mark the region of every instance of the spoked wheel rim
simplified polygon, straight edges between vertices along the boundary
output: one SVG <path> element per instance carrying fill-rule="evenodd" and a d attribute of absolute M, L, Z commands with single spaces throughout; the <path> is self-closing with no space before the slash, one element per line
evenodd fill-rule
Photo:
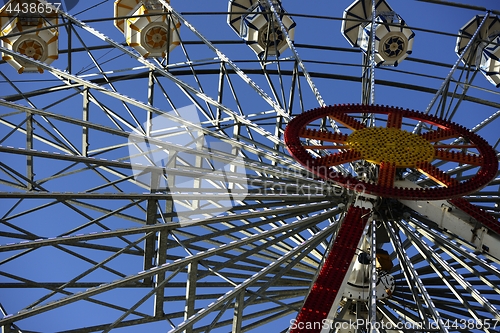
<path fill-rule="evenodd" d="M 339 185 L 376 195 L 395 198 L 420 200 L 431 199 L 447 199 L 466 195 L 484 187 L 497 175 L 498 163 L 495 152 L 484 139 L 462 126 L 422 113 L 390 107 L 363 105 L 338 105 L 311 110 L 293 119 L 286 128 L 284 137 L 289 151 L 301 164 L 321 178 L 333 181 Z M 421 189 L 415 188 L 405 189 L 394 186 L 396 168 L 414 168 L 436 180 L 442 186 L 434 188 Z M 380 166 L 379 178 L 375 184 L 343 175 L 330 167 L 358 161 L 369 160 Z M 478 166 L 477 174 L 463 183 L 451 178 L 430 163 L 437 160 L 453 161 Z M 349 135 L 306 128 L 312 121 L 327 118 L 343 124 L 354 132 Z M 430 143 L 449 139 L 464 140 L 477 148 L 478 155 L 450 152 L 451 147 L 460 149 L 460 145 L 434 145 Z M 417 135 L 400 129 L 404 118 L 436 126 L 436 130 Z M 364 114 L 388 115 L 385 127 L 367 127 L 349 114 Z M 340 151 L 317 158 L 311 155 L 307 150 L 328 148 Z M 303 145 L 301 138 L 314 139 L 323 142 L 328 142 L 330 146 L 320 145 Z"/>

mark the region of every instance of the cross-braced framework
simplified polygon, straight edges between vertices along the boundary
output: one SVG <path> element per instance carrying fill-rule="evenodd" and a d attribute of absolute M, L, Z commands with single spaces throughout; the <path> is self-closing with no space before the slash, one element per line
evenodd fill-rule
<path fill-rule="evenodd" d="M 375 67 L 373 54 L 351 47 L 341 33 L 342 22 L 354 20 L 375 32 L 376 17 L 358 18 L 341 15 L 351 1 L 282 2 L 278 1 L 189 1 L 121 1 L 134 7 L 118 6 L 111 1 L 83 0 L 69 12 L 61 11 L 2 24 L 0 74 L 0 323 L 3 332 L 247 332 L 330 332 L 366 331 L 393 332 L 500 332 L 499 175 L 484 165 L 482 137 L 499 159 L 500 92 L 479 73 L 475 61 L 463 61 L 454 52 L 459 29 L 476 15 L 490 19 L 500 13 L 479 4 L 442 6 L 438 0 L 414 1 L 406 12 L 395 1 L 390 5 L 405 21 L 405 31 L 415 32 L 413 52 L 396 67 Z M 285 128 L 296 117 L 311 109 L 336 104 L 377 104 L 423 112 L 420 118 L 366 112 L 348 118 L 320 116 L 299 134 L 312 159 L 323 161 L 347 142 L 365 153 L 329 164 L 330 171 L 346 179 L 359 179 L 358 187 L 322 177 L 292 157 L 284 139 Z M 415 137 L 424 137 L 426 146 L 418 154 L 431 150 L 423 167 L 402 162 L 387 172 L 380 155 L 370 156 L 371 132 L 355 130 L 387 126 L 407 130 L 392 137 L 411 143 Z M 445 199 L 421 201 L 362 189 L 379 180 L 390 191 L 398 186 L 429 191 L 466 184 L 482 169 L 488 169 L 490 180 Z M 330 290 L 316 302 L 305 302 L 318 282 L 341 286 L 332 310 L 322 308 Z M 325 323 L 297 322 L 305 307 L 324 312 Z M 345 280 L 333 282 L 324 271 L 338 268 L 343 261 Z M 484 34 L 471 35 L 470 51 L 486 42 Z M 233 15 L 243 22 L 241 31 L 227 25 Z M 442 127 L 448 123 L 461 124 L 450 131 Z M 391 143 L 378 153 L 389 151 L 399 143 Z M 388 46 L 400 43 L 395 37 L 387 40 Z M 257 35 L 259 45 L 248 41 Z M 454 20 L 443 19 L 442 10 Z"/>

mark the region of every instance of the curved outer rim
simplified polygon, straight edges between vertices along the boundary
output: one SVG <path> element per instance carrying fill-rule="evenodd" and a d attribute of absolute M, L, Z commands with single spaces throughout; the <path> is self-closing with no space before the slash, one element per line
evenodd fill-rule
<path fill-rule="evenodd" d="M 464 127 L 455 123 L 444 120 L 437 117 L 419 112 L 389 106 L 353 104 L 343 104 L 313 109 L 301 114 L 290 121 L 285 130 L 284 139 L 290 154 L 302 165 L 322 179 L 332 181 L 343 187 L 362 192 L 387 198 L 395 198 L 409 200 L 440 200 L 454 198 L 466 195 L 476 191 L 487 185 L 496 175 L 498 170 L 498 161 L 494 150 L 483 138 Z M 411 188 L 387 187 L 366 182 L 350 175 L 341 175 L 329 168 L 327 169 L 316 161 L 301 144 L 299 134 L 301 129 L 313 121 L 336 114 L 361 113 L 388 114 L 396 111 L 401 114 L 403 118 L 407 118 L 425 122 L 443 129 L 451 130 L 466 138 L 476 145 L 477 149 L 483 158 L 483 164 L 475 176 L 463 182 L 449 187 L 427 188 Z"/>

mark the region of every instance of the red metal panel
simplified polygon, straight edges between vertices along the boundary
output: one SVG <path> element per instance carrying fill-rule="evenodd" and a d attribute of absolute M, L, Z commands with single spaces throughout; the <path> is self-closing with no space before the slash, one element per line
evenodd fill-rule
<path fill-rule="evenodd" d="M 337 297 L 341 297 L 339 290 L 344 280 L 347 276 L 349 267 L 354 256 L 369 216 L 370 209 L 351 206 L 348 211 L 344 219 L 338 232 L 332 247 L 302 308 L 298 315 L 296 320 L 289 333 L 320 333 L 322 324 L 327 317 L 334 302 Z"/>

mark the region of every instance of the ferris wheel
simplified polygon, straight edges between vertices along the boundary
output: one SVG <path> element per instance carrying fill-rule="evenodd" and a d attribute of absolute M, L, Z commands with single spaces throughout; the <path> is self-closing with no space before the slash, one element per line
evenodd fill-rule
<path fill-rule="evenodd" d="M 467 4 L 430 0 L 412 1 L 406 8 L 391 0 L 321 1 L 237 0 L 222 1 L 150 0 L 82 1 L 4 0 L 0 15 L 0 304 L 2 332 L 327 332 L 500 332 L 500 177 L 498 173 L 500 112 L 500 11 L 488 0 Z"/>

